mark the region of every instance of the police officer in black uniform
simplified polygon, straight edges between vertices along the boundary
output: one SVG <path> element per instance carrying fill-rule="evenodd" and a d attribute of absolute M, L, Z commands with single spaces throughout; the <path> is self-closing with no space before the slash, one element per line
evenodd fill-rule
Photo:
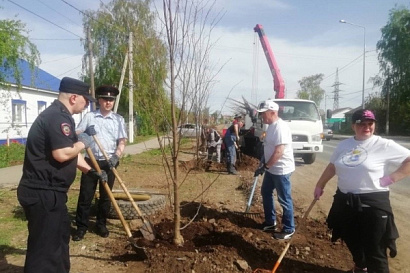
<path fill-rule="evenodd" d="M 23 174 L 17 190 L 17 197 L 24 210 L 28 223 L 28 235 L 27 250 L 24 269 L 25 273 L 57 272 L 62 273 L 70 271 L 69 249 L 70 229 L 70 222 L 66 204 L 68 190 L 75 178 L 77 168 L 91 176 L 106 179 L 106 173 L 98 173 L 86 163 L 80 152 L 85 148 L 89 147 L 92 141 L 91 135 L 96 133 L 91 125 L 83 134 L 77 136 L 75 132 L 75 123 L 71 115 L 82 112 L 89 105 L 89 101 L 96 101 L 89 93 L 89 85 L 76 79 L 65 77 L 60 84 L 60 92 L 58 98 L 36 118 L 28 133 L 23 169 Z"/>

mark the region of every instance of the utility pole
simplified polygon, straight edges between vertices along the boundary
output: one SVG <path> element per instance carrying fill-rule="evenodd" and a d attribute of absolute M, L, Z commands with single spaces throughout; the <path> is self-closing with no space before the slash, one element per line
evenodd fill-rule
<path fill-rule="evenodd" d="M 114 108 L 114 112 L 117 113 L 117 111 L 121 94 L 122 92 L 123 83 L 126 70 L 127 65 L 128 65 L 129 54 L 128 50 L 125 55 L 123 66 L 122 70 L 121 75 L 119 86 L 119 93 L 117 97 L 116 98 L 115 106 Z"/>
<path fill-rule="evenodd" d="M 339 90 L 340 92 L 339 86 L 342 84 L 339 82 L 338 75 L 338 68 L 337 68 L 336 72 L 335 83 L 331 86 L 335 88 L 334 89 L 333 94 L 334 92 L 334 97 L 333 110 L 335 110 L 339 108 Z"/>
<path fill-rule="evenodd" d="M 390 76 L 387 81 L 387 102 L 386 119 L 386 130 L 385 128 L 386 132 L 386 135 L 389 135 L 389 112 L 390 96 L 390 89 L 391 83 Z"/>
<path fill-rule="evenodd" d="M 91 38 L 91 31 L 89 26 L 87 29 L 87 41 L 88 47 L 89 63 L 89 67 L 91 91 L 91 94 L 94 98 L 95 96 L 94 75 L 93 66 L 93 60 L 92 62 L 93 56 Z M 91 110 L 96 110 L 96 107 L 95 102 L 92 102 L 91 105 Z"/>
<path fill-rule="evenodd" d="M 131 31 L 129 34 L 129 137 L 129 142 L 133 144 L 134 138 L 134 128 L 133 107 L 133 34 Z"/>

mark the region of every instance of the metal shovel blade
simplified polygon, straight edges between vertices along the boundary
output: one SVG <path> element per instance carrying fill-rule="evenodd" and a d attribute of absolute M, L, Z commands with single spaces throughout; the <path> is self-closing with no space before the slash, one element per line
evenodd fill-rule
<path fill-rule="evenodd" d="M 144 238 L 151 241 L 155 239 L 155 235 L 154 231 L 150 222 L 144 219 L 143 221 L 143 225 L 140 228 L 140 230 Z"/>

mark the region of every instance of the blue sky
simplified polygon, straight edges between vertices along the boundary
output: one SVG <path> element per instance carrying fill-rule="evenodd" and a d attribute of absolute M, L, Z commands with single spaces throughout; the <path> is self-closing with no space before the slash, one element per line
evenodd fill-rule
<path fill-rule="evenodd" d="M 338 76 L 340 82 L 339 107 L 356 107 L 361 105 L 363 70 L 363 28 L 339 23 L 340 18 L 366 28 L 365 96 L 373 92 L 377 92 L 367 80 L 378 73 L 377 54 L 375 50 L 377 41 L 381 38 L 381 28 L 386 25 L 390 10 L 397 5 L 409 8 L 410 0 L 294 0 L 216 0 L 215 10 L 222 10 L 226 13 L 213 32 L 214 38 L 217 42 L 211 56 L 213 62 L 220 65 L 225 64 L 222 70 L 216 77 L 216 83 L 209 99 L 211 111 L 221 110 L 225 113 L 230 114 L 229 105 L 224 104 L 227 96 L 239 100 L 242 96 L 254 103 L 273 97 L 273 81 L 264 55 L 253 29 L 256 24 L 262 24 L 270 43 L 285 82 L 286 98 L 295 98 L 299 85 L 298 81 L 305 77 L 320 73 L 325 74 L 321 87 L 327 92 L 326 108 L 333 108 L 333 93 L 337 67 L 339 71 Z M 84 38 L 81 15 L 77 10 L 97 9 L 102 1 L 94 0 L 10 0 L 0 0 L 0 18 L 18 19 L 24 22 L 30 31 L 29 36 L 39 49 L 42 61 L 41 68 L 59 78 L 66 76 L 77 77 L 81 70 L 81 63 L 84 52 L 80 38 Z M 257 58 L 253 55 L 259 46 Z M 324 100 L 319 107 L 325 108 Z M 104 4 L 109 0 L 102 0 Z"/>

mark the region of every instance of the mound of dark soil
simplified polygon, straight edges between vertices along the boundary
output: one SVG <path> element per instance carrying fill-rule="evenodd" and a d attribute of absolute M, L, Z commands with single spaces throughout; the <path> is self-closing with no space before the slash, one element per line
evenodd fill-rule
<path fill-rule="evenodd" d="M 263 270 L 270 272 L 288 242 L 272 239 L 272 233 L 260 231 L 261 217 L 248 217 L 243 214 L 226 210 L 221 207 L 196 203 L 184 203 L 180 212 L 183 218 L 182 225 L 187 224 L 181 231 L 184 241 L 183 246 L 177 246 L 173 244 L 173 232 L 174 224 L 170 219 L 166 219 L 154 225 L 156 233 L 156 239 L 150 242 L 140 237 L 138 244 L 145 247 L 144 251 L 139 253 L 128 251 L 128 255 L 135 255 L 134 260 L 145 260 L 149 268 L 144 272 L 185 272 L 189 273 L 228 272 L 255 272 Z M 343 244 L 338 243 L 334 244 L 330 242 L 330 236 L 325 224 L 314 220 L 307 219 L 305 225 L 299 227 L 283 260 L 277 272 L 291 272 L 340 273 L 351 267 L 351 260 L 349 252 Z M 120 243 L 117 250 L 119 255 L 123 255 L 125 246 Z M 187 225 L 192 215 L 196 215 L 195 220 Z M 296 217 L 296 223 L 301 222 L 301 217 Z"/>

